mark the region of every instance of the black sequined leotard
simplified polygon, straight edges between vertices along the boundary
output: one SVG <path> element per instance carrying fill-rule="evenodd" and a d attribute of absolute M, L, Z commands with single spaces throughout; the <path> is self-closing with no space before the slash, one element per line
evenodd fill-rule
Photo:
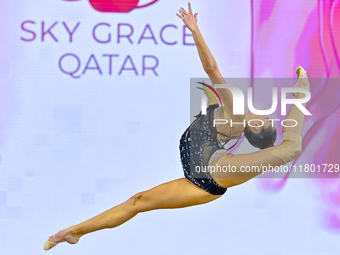
<path fill-rule="evenodd" d="M 223 135 L 217 131 L 216 127 L 213 126 L 214 115 L 214 111 L 219 105 L 210 105 L 207 109 L 207 114 L 203 115 L 199 114 L 196 118 L 183 134 L 180 140 L 180 155 L 185 177 L 192 183 L 213 195 L 221 195 L 225 193 L 227 189 L 221 186 L 215 182 L 210 173 L 207 166 L 209 166 L 210 160 L 213 154 L 215 155 L 217 151 L 225 153 L 227 150 L 218 142 L 217 136 Z M 227 137 L 232 138 L 226 135 L 225 135 Z"/>

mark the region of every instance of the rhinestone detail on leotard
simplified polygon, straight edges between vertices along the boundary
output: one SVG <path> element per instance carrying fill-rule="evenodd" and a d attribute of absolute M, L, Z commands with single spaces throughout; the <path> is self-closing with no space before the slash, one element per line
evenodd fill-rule
<path fill-rule="evenodd" d="M 224 149 L 219 150 L 215 151 L 211 157 L 210 158 L 209 162 L 209 166 L 214 166 L 221 157 L 225 155 L 229 154 L 228 150 Z"/>

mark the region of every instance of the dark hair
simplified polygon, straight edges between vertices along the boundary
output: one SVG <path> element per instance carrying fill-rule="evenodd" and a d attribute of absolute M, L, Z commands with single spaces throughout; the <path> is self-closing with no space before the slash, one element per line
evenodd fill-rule
<path fill-rule="evenodd" d="M 247 126 L 244 132 L 245 137 L 248 139 L 249 143 L 255 147 L 260 149 L 264 149 L 269 147 L 274 146 L 274 143 L 276 140 L 277 133 L 276 128 L 264 128 L 262 127 L 259 133 L 255 133 L 251 131 L 249 126 Z"/>

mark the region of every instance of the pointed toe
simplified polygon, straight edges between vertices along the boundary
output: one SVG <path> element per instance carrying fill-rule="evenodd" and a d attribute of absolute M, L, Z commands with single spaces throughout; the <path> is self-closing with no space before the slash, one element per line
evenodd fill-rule
<path fill-rule="evenodd" d="M 44 245 L 43 249 L 46 250 L 48 250 L 52 248 L 57 245 L 57 243 L 51 242 L 48 240 L 47 240 Z M 56 239 L 56 237 L 54 236 L 55 241 Z"/>

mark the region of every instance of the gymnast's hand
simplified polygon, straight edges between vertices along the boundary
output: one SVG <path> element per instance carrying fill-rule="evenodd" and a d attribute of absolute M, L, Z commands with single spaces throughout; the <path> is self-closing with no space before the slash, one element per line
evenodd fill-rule
<path fill-rule="evenodd" d="M 176 13 L 177 16 L 182 19 L 187 28 L 191 31 L 197 27 L 197 17 L 198 13 L 196 13 L 193 15 L 190 2 L 189 1 L 188 6 L 189 13 L 185 11 L 185 9 L 181 7 L 181 10 L 179 10 L 180 14 Z"/>

